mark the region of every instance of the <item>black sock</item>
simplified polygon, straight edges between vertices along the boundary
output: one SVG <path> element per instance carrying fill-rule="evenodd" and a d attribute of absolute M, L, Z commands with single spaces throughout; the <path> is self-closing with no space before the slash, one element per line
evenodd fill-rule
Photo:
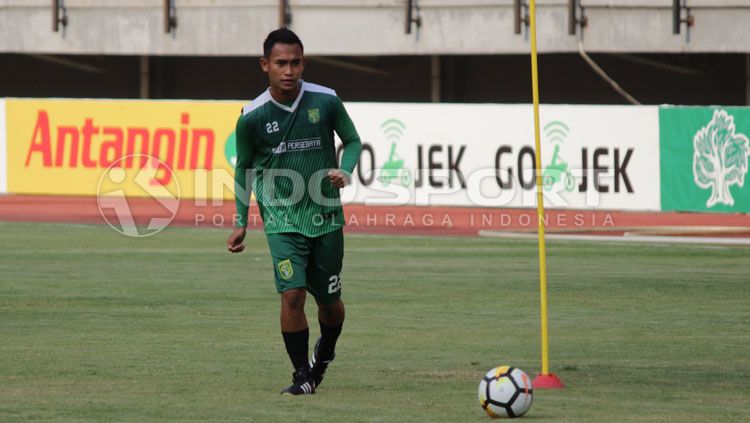
<path fill-rule="evenodd" d="M 304 329 L 296 332 L 282 332 L 283 337 L 287 352 L 295 369 L 296 370 L 308 365 L 308 352 L 309 332 L 309 328 Z"/>
<path fill-rule="evenodd" d="M 342 331 L 343 323 L 336 326 L 328 326 L 319 321 L 321 336 L 321 340 L 319 348 L 319 354 L 318 359 L 323 360 L 329 360 L 333 355 L 337 340 Z"/>

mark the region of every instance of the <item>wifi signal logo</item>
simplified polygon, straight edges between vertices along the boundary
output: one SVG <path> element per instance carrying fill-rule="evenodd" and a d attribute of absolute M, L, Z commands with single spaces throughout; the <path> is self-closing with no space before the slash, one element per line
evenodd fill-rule
<path fill-rule="evenodd" d="M 569 127 L 564 123 L 560 121 L 553 121 L 544 126 L 544 132 L 548 141 L 554 145 L 552 156 L 548 166 L 543 170 L 542 177 L 542 183 L 545 190 L 550 190 L 557 186 L 562 186 L 567 191 L 573 191 L 576 186 L 576 179 L 571 170 L 569 165 L 560 154 L 561 144 L 565 142 L 570 131 Z"/>
<path fill-rule="evenodd" d="M 396 119 L 389 119 L 381 124 L 381 129 L 386 138 L 390 142 L 398 142 L 401 138 L 405 130 L 405 125 L 400 121 Z"/>
<path fill-rule="evenodd" d="M 411 172 L 406 168 L 404 159 L 398 154 L 397 145 L 405 131 L 405 125 L 400 121 L 396 119 L 388 119 L 381 124 L 381 129 L 386 139 L 390 145 L 388 159 L 379 170 L 378 180 L 386 187 L 390 184 L 394 184 L 404 186 L 410 186 L 412 181 Z"/>
<path fill-rule="evenodd" d="M 548 140 L 553 143 L 563 143 L 567 138 L 569 131 L 569 127 L 564 123 L 560 121 L 553 121 L 545 125 L 544 129 L 545 135 Z"/>

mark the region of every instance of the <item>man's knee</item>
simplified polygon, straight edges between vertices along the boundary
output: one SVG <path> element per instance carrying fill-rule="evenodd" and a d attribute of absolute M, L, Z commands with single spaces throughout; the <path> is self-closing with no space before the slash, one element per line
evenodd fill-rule
<path fill-rule="evenodd" d="M 345 315 L 345 311 L 343 303 L 340 299 L 334 303 L 328 304 L 323 304 L 318 302 L 319 309 L 321 314 L 324 319 L 330 322 L 339 322 L 343 321 Z"/>
<path fill-rule="evenodd" d="M 301 288 L 293 289 L 286 291 L 281 294 L 282 301 L 282 308 L 292 311 L 302 311 L 304 310 L 306 295 L 306 291 Z"/>

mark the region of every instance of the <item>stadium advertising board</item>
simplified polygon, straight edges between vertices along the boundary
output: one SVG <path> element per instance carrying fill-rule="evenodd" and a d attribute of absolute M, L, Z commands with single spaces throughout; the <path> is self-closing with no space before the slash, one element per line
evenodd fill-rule
<path fill-rule="evenodd" d="M 533 114 L 531 105 L 384 104 L 355 103 L 346 105 L 363 139 L 363 152 L 355 177 L 355 186 L 347 188 L 343 198 L 356 203 L 398 205 L 402 204 L 506 207 L 534 207 L 536 203 L 535 191 Z M 542 176 L 546 206 L 552 208 L 582 208 L 660 210 L 658 107 L 606 106 L 560 106 L 548 105 L 541 107 Z"/>
<path fill-rule="evenodd" d="M 103 184 L 117 187 L 117 192 L 131 197 L 174 196 L 196 198 L 231 197 L 233 167 L 226 154 L 225 148 L 234 131 L 234 124 L 242 103 L 231 102 L 145 101 L 111 100 L 7 99 L 8 137 L 8 191 L 15 193 L 85 195 L 101 193 Z M 126 172 L 138 172 L 132 176 Z"/>
<path fill-rule="evenodd" d="M 232 199 L 232 179 L 235 156 L 234 124 L 242 102 L 8 99 L 8 191 L 16 193 L 89 195 L 112 191 L 125 196 Z M 531 105 L 482 105 L 347 103 L 347 107 L 363 140 L 363 152 L 351 186 L 342 193 L 343 201 L 373 205 L 439 205 L 505 207 L 535 207 L 535 190 L 533 117 Z M 579 208 L 660 210 L 658 115 L 657 107 L 601 106 L 543 106 L 541 110 L 542 177 L 547 208 Z M 144 168 L 135 175 L 122 174 L 120 169 L 130 173 Z"/>
<path fill-rule="evenodd" d="M 686 107 L 663 107 L 659 110 L 661 158 L 661 201 L 663 210 L 695 211 L 750 212 L 750 187 L 746 180 L 750 153 L 750 108 Z"/>
<path fill-rule="evenodd" d="M 0 194 L 7 193 L 7 156 L 6 127 L 5 104 L 5 99 L 0 98 Z"/>

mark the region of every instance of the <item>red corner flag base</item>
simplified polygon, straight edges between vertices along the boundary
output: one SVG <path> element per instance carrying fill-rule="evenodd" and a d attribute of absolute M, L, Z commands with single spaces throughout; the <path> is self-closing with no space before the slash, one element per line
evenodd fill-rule
<path fill-rule="evenodd" d="M 532 385 L 534 389 L 560 389 L 564 388 L 564 385 L 560 379 L 553 373 L 547 374 L 539 374 L 533 379 Z"/>

